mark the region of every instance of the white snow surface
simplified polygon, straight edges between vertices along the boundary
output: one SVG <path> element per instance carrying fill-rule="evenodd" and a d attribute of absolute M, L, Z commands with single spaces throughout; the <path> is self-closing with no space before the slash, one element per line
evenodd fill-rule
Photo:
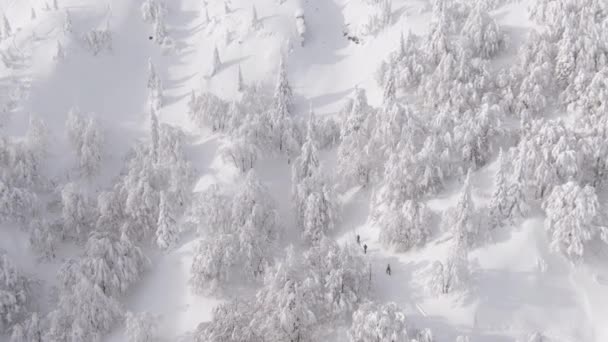
<path fill-rule="evenodd" d="M 191 91 L 207 90 L 226 100 L 239 96 L 236 87 L 237 70 L 240 65 L 245 83 L 274 82 L 280 54 L 288 56 L 288 76 L 294 90 L 297 115 L 305 115 L 311 105 L 319 115 L 335 115 L 355 87 L 366 88 L 371 104 L 380 104 L 381 92 L 372 77 L 380 61 L 395 48 L 401 31 L 420 33 L 428 31 L 429 13 L 426 0 L 393 0 L 393 25 L 360 44 L 352 44 L 342 35 L 345 23 L 355 23 L 365 15 L 352 8 L 352 0 L 287 0 L 281 6 L 277 0 L 255 0 L 255 6 L 264 28 L 256 32 L 249 31 L 251 0 L 230 0 L 231 14 L 223 14 L 224 1 L 208 0 L 210 24 L 203 23 L 201 0 L 168 0 L 167 29 L 174 46 L 162 48 L 148 39 L 152 27 L 141 20 L 140 0 L 59 0 L 61 11 L 44 11 L 42 1 L 0 0 L 0 9 L 10 18 L 15 34 L 0 44 L 24 56 L 22 67 L 11 69 L 0 67 L 0 95 L 3 101 L 16 82 L 27 88 L 18 108 L 3 115 L 3 132 L 20 136 L 25 131 L 30 113 L 43 117 L 51 132 L 49 174 L 60 183 L 69 177 L 66 166 L 75 164 L 63 131 L 67 112 L 76 104 L 82 111 L 93 113 L 105 131 L 107 145 L 102 173 L 90 186 L 95 192 L 107 187 L 120 170 L 125 154 L 135 141 L 149 134 L 146 85 L 148 57 L 153 60 L 165 87 L 165 104 L 159 114 L 160 121 L 181 127 L 188 133 L 187 155 L 197 169 L 197 192 L 216 182 L 231 184 L 238 175 L 217 156 L 220 137 L 194 127 L 187 116 L 187 104 Z M 352 240 L 357 233 L 369 247 L 367 255 L 373 270 L 373 296 L 380 302 L 395 301 L 416 326 L 431 328 L 437 341 L 454 341 L 457 335 L 469 335 L 472 341 L 513 341 L 537 330 L 556 341 L 608 342 L 608 259 L 599 255 L 597 263 L 574 267 L 549 249 L 541 215 L 529 218 L 522 225 L 501 230 L 490 244 L 471 253 L 475 262 L 474 289 L 464 296 L 439 296 L 427 294 L 420 283 L 420 272 L 446 254 L 449 235 L 437 233 L 427 245 L 401 254 L 384 249 L 378 241 L 378 231 L 368 223 L 369 191 L 355 188 L 343 196 L 343 219 L 335 237 L 342 241 Z M 225 299 L 195 295 L 188 283 L 196 239 L 185 236 L 176 248 L 166 253 L 146 251 L 153 263 L 149 271 L 120 301 L 127 311 L 146 311 L 161 315 L 160 335 L 169 342 L 194 330 L 199 323 L 211 320 L 211 310 Z M 57 261 L 39 261 L 28 251 L 27 234 L 14 224 L 0 227 L 0 245 L 25 274 L 40 281 L 42 290 L 36 294 L 39 311 L 46 312 L 60 261 L 81 251 L 77 245 L 62 245 Z M 281 161 L 263 160 L 257 171 L 276 199 L 283 222 L 290 222 L 290 169 Z M 508 63 L 532 22 L 525 20 L 526 1 L 503 6 L 493 14 L 510 36 L 511 57 L 503 55 L 496 63 Z M 93 56 L 85 50 L 77 35 L 64 34 L 62 28 L 65 9 L 70 11 L 76 33 L 105 26 L 108 21 L 113 33 L 113 51 Z M 473 195 L 476 203 L 486 203 L 492 192 L 492 178 L 497 165 L 493 162 L 473 175 Z M 430 208 L 438 212 L 454 204 L 460 185 L 455 184 L 427 202 Z M 306 21 L 305 45 L 299 46 L 294 14 L 301 10 Z M 207 76 L 214 46 L 218 46 L 223 66 L 213 78 Z M 124 326 L 117 326 L 106 341 L 125 341 Z M 58 40 L 64 46 L 66 57 L 61 62 L 53 59 Z M 536 272 L 536 259 L 544 259 L 548 266 L 547 273 Z M 394 274 L 389 278 L 383 270 L 389 262 Z M 37 19 L 30 20 L 30 7 L 37 9 Z M 225 42 L 226 29 L 230 30 L 231 42 Z M 332 153 L 323 156 L 332 160 Z"/>

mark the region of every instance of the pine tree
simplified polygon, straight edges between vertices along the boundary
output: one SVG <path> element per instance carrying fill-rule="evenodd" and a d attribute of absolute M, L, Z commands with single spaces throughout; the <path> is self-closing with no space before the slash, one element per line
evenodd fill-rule
<path fill-rule="evenodd" d="M 35 9 L 33 8 L 31 8 L 31 10 L 30 14 L 31 20 L 35 20 L 37 16 L 36 13 Z"/>
<path fill-rule="evenodd" d="M 172 217 L 170 205 L 167 201 L 167 197 L 164 191 L 161 191 L 160 195 L 159 214 L 157 225 L 156 238 L 156 243 L 159 248 L 165 250 L 173 246 L 177 242 L 178 236 L 178 231 L 176 222 L 174 218 Z"/>
<path fill-rule="evenodd" d="M 63 238 L 73 238 L 78 240 L 82 239 L 88 234 L 91 229 L 91 216 L 92 207 L 88 198 L 85 192 L 79 184 L 73 183 L 68 183 L 63 188 L 61 192 L 62 212 L 61 214 L 63 222 L 62 228 Z"/>
<path fill-rule="evenodd" d="M 293 98 L 292 90 L 288 80 L 286 64 L 282 56 L 279 65 L 279 70 L 273 99 L 274 107 L 271 116 L 271 128 L 273 137 L 276 142 L 277 147 L 279 151 L 288 151 L 290 147 L 289 144 L 293 140 L 291 123 Z"/>
<path fill-rule="evenodd" d="M 65 33 L 71 33 L 73 32 L 73 28 L 70 11 L 66 9 L 65 13 L 65 17 L 64 22 L 63 29 Z"/>
<path fill-rule="evenodd" d="M 219 52 L 217 46 L 215 46 L 213 53 L 211 69 L 210 76 L 215 76 L 219 71 L 222 65 L 222 63 L 220 59 Z"/>
<path fill-rule="evenodd" d="M 442 219 L 444 224 L 450 225 L 449 229 L 452 230 L 453 238 L 457 243 L 459 247 L 468 248 L 478 243 L 481 238 L 485 238 L 480 230 L 476 217 L 475 207 L 472 200 L 470 180 L 471 178 L 471 170 L 469 170 L 462 188 L 456 207 L 448 211 L 447 215 Z"/>
<path fill-rule="evenodd" d="M 57 41 L 56 53 L 54 57 L 55 60 L 60 61 L 65 59 L 65 55 L 63 47 L 60 41 Z"/>
<path fill-rule="evenodd" d="M 243 81 L 242 70 L 241 72 L 241 67 L 239 64 L 238 68 L 237 83 L 237 90 L 240 92 L 244 90 L 245 86 Z"/>
<path fill-rule="evenodd" d="M 162 14 L 158 14 L 155 19 L 153 28 L 154 30 L 154 41 L 159 44 L 163 44 L 164 41 L 167 36 L 166 25 L 165 27 L 164 17 Z"/>
<path fill-rule="evenodd" d="M 253 30 L 257 30 L 261 28 L 262 27 L 262 23 L 258 17 L 257 9 L 256 9 L 255 5 L 252 6 L 251 23 L 251 27 Z"/>
<path fill-rule="evenodd" d="M 2 30 L 1 35 L 2 39 L 5 39 L 11 36 L 12 34 L 12 29 L 10 24 L 6 16 L 6 14 L 3 14 L 2 21 Z"/>
<path fill-rule="evenodd" d="M 510 209 L 511 201 L 509 194 L 507 175 L 508 169 L 503 152 L 501 148 L 498 158 L 498 169 L 494 178 L 494 189 L 489 208 L 489 214 L 490 224 L 492 228 L 497 228 L 503 226 L 511 217 Z"/>
<path fill-rule="evenodd" d="M 151 156 L 154 163 L 159 163 L 159 127 L 158 118 L 155 110 L 151 110 Z"/>

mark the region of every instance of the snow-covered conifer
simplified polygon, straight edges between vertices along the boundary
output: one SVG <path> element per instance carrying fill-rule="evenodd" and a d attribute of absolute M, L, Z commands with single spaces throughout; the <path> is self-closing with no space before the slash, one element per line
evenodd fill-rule
<path fill-rule="evenodd" d="M 53 0 L 53 9 L 55 10 L 59 10 L 58 0 Z"/>
<path fill-rule="evenodd" d="M 510 211 L 511 207 L 511 198 L 509 198 L 508 180 L 507 178 L 508 168 L 505 157 L 501 148 L 498 158 L 498 168 L 494 178 L 494 189 L 489 207 L 489 220 L 492 228 L 497 228 L 505 224 L 510 219 L 511 215 Z"/>
<path fill-rule="evenodd" d="M 45 220 L 35 219 L 30 222 L 29 231 L 29 244 L 34 251 L 44 259 L 51 259 L 55 257 L 56 246 L 58 238 L 57 236 L 58 232 L 53 228 L 56 228 Z"/>
<path fill-rule="evenodd" d="M 154 36 L 154 41 L 159 44 L 163 44 L 164 43 L 167 36 L 167 32 L 165 22 L 164 15 L 160 14 L 159 13 L 154 20 L 153 28 Z"/>
<path fill-rule="evenodd" d="M 65 11 L 65 16 L 64 20 L 63 29 L 65 33 L 72 33 L 73 31 L 73 26 L 70 12 L 67 10 Z"/>
<path fill-rule="evenodd" d="M 472 51 L 474 56 L 479 56 L 483 58 L 490 58 L 496 55 L 499 50 L 503 48 L 504 44 L 503 34 L 498 25 L 482 7 L 482 1 L 477 1 L 469 15 L 462 29 L 461 33 L 464 39 L 464 45 Z"/>
<path fill-rule="evenodd" d="M 176 243 L 179 234 L 178 227 L 175 220 L 172 216 L 169 203 L 167 203 L 167 197 L 164 191 L 161 191 L 160 195 L 159 210 L 159 214 L 157 226 L 156 237 L 156 243 L 159 248 L 164 249 L 168 249 Z"/>
<path fill-rule="evenodd" d="M 212 62 L 210 71 L 209 75 L 211 76 L 215 76 L 220 69 L 222 65 L 222 64 L 217 46 L 215 46 L 213 51 Z"/>
<path fill-rule="evenodd" d="M 470 180 L 472 178 L 470 169 L 467 175 L 459 198 L 456 207 L 449 209 L 442 219 L 442 225 L 451 231 L 454 240 L 458 241 L 459 246 L 465 249 L 482 242 L 480 240 L 486 238 L 486 234 L 482 232 L 477 217 L 475 206 L 472 200 Z"/>
<path fill-rule="evenodd" d="M 35 20 L 37 16 L 36 13 L 35 9 L 32 7 L 30 12 L 30 16 L 31 20 Z"/>
<path fill-rule="evenodd" d="M 262 21 L 259 19 L 256 7 L 253 4 L 252 8 L 251 19 L 251 29 L 255 31 L 256 30 L 260 29 L 262 26 Z"/>
<path fill-rule="evenodd" d="M 12 34 L 12 30 L 11 25 L 7 17 L 6 18 L 6 14 L 3 14 L 2 21 L 1 31 L 0 31 L 2 40 L 3 39 L 5 39 L 11 36 Z"/>
<path fill-rule="evenodd" d="M 344 184 L 349 185 L 355 184 L 365 186 L 371 182 L 372 172 L 371 157 L 369 153 L 368 144 L 370 137 L 370 121 L 372 117 L 372 109 L 368 106 L 366 92 L 362 89 L 356 89 L 352 106 L 345 117 L 341 130 L 341 143 L 338 149 L 338 173 L 341 177 Z"/>
<path fill-rule="evenodd" d="M 244 84 L 241 68 L 240 64 L 238 67 L 237 82 L 237 89 L 239 92 L 244 90 L 245 85 Z"/>
<path fill-rule="evenodd" d="M 73 238 L 78 240 L 82 239 L 88 234 L 92 227 L 92 207 L 85 191 L 78 183 L 68 183 L 61 189 L 62 215 L 63 222 L 62 227 L 62 232 L 63 238 Z"/>
<path fill-rule="evenodd" d="M 293 93 L 287 76 L 287 68 L 283 57 L 281 57 L 273 99 L 273 109 L 270 117 L 271 121 L 271 128 L 274 144 L 279 151 L 288 151 L 290 147 L 289 145 L 293 137 L 291 116 L 292 116 Z"/>
<path fill-rule="evenodd" d="M 60 61 L 65 59 L 65 53 L 62 45 L 60 41 L 57 41 L 56 50 L 56 52 L 54 58 L 55 60 Z"/>

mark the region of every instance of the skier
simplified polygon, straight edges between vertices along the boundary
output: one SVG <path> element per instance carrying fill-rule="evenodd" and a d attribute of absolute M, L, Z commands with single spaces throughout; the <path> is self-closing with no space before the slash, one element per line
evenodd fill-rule
<path fill-rule="evenodd" d="M 366 254 L 368 246 L 367 246 L 365 243 L 363 247 L 364 249 L 364 254 Z"/>
<path fill-rule="evenodd" d="M 386 270 L 386 275 L 387 273 L 390 277 L 391 273 L 391 269 L 390 264 L 388 264 Z"/>
<path fill-rule="evenodd" d="M 360 246 L 360 235 L 357 235 L 356 237 L 356 241 Z"/>

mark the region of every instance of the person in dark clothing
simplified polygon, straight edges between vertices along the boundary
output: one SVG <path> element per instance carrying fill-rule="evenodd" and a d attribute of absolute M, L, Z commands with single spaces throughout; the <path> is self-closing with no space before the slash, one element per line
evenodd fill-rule
<path fill-rule="evenodd" d="M 388 264 L 386 270 L 386 275 L 387 273 L 390 277 L 391 273 L 391 269 L 390 264 Z"/>
<path fill-rule="evenodd" d="M 357 235 L 356 237 L 356 241 L 360 246 L 360 235 Z"/>
<path fill-rule="evenodd" d="M 366 254 L 368 246 L 367 246 L 365 243 L 363 247 L 364 249 L 364 254 Z"/>

